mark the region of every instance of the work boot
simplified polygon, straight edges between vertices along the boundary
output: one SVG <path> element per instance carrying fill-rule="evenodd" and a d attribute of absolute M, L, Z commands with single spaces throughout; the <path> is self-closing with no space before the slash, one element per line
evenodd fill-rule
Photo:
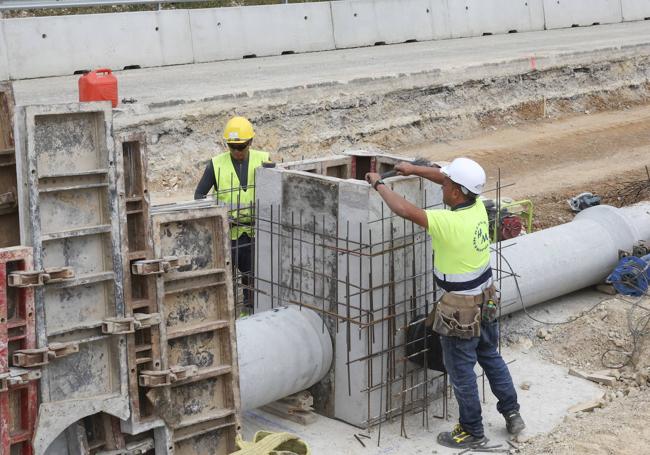
<path fill-rule="evenodd" d="M 457 424 L 451 432 L 442 432 L 437 437 L 437 441 L 440 445 L 454 449 L 460 449 L 477 448 L 487 445 L 488 440 L 485 436 L 479 437 L 474 436 L 466 432 L 460 424 Z"/>
<path fill-rule="evenodd" d="M 512 435 L 516 435 L 520 433 L 526 426 L 519 412 L 517 411 L 512 411 L 504 415 L 506 422 L 506 426 L 508 433 Z"/>

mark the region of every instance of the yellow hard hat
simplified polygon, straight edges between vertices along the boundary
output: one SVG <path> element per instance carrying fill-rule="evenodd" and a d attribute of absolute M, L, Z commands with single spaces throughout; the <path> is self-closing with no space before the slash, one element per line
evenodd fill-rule
<path fill-rule="evenodd" d="M 233 143 L 239 144 L 244 143 L 252 139 L 255 135 L 253 127 L 249 120 L 241 116 L 237 116 L 230 119 L 227 123 L 224 130 L 223 137 L 226 143 Z"/>

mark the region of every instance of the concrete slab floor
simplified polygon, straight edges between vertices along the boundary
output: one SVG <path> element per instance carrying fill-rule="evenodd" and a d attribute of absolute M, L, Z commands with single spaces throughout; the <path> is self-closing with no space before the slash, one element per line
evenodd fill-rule
<path fill-rule="evenodd" d="M 364 454 L 438 454 L 445 455 L 459 452 L 436 444 L 436 435 L 453 427 L 458 417 L 456 403 L 452 396 L 450 400 L 449 420 L 445 421 L 432 417 L 441 413 L 442 399 L 432 403 L 429 413 L 429 429 L 422 427 L 422 414 L 408 416 L 405 423 L 408 439 L 400 436 L 400 421 L 382 425 L 380 446 L 377 445 L 377 427 L 370 431 L 371 439 L 361 439 L 367 447 L 363 448 L 353 435 L 367 432 L 339 421 L 319 416 L 315 423 L 304 426 L 279 418 L 259 410 L 250 411 L 243 414 L 243 427 L 245 438 L 250 440 L 257 430 L 284 431 L 295 433 L 309 443 L 313 454 L 359 455 Z M 596 384 L 568 375 L 567 368 L 543 360 L 535 350 L 523 350 L 519 348 L 503 347 L 503 358 L 510 363 L 510 369 L 518 393 L 522 414 L 527 424 L 525 435 L 531 436 L 548 432 L 561 423 L 569 408 L 575 404 L 602 397 L 603 389 Z M 584 290 L 531 308 L 530 314 L 539 319 L 559 321 L 578 314 L 603 300 L 604 296 L 591 290 Z M 489 390 L 486 380 L 486 402 L 483 406 L 484 425 L 491 446 L 501 444 L 503 448 L 510 448 L 505 441 L 508 437 L 502 416 L 495 410 L 496 400 Z M 532 336 L 540 325 L 529 318 L 521 311 L 504 321 L 504 336 L 512 332 Z M 519 385 L 525 382 L 531 383 L 529 390 L 522 390 Z M 481 392 L 481 378 L 477 381 Z"/>
<path fill-rule="evenodd" d="M 607 25 L 458 39 L 422 42 L 270 57 L 124 71 L 117 71 L 120 98 L 135 98 L 138 102 L 133 105 L 122 105 L 117 109 L 137 113 L 147 105 L 162 103 L 166 105 L 213 99 L 223 96 L 237 94 L 251 95 L 256 92 L 322 84 L 345 84 L 352 81 L 440 71 L 444 83 L 451 82 L 446 73 L 469 79 L 472 68 L 484 72 L 513 64 L 520 69 L 544 69 L 563 64 L 567 60 L 578 62 L 642 53 L 641 46 L 650 45 L 650 21 L 641 21 Z M 16 104 L 41 104 L 77 101 L 77 76 L 58 77 L 16 81 L 14 85 Z"/>

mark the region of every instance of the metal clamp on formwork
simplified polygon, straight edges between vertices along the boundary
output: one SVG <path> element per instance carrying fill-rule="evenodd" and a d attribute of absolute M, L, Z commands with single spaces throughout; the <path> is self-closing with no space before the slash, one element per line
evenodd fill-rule
<path fill-rule="evenodd" d="M 28 383 L 32 381 L 39 380 L 41 377 L 41 370 L 29 370 L 18 368 L 11 368 L 8 372 L 0 374 L 0 392 L 6 392 L 9 387 L 26 385 Z"/>
<path fill-rule="evenodd" d="M 135 325 L 136 330 L 147 328 L 160 324 L 162 320 L 160 313 L 134 313 Z"/>
<path fill-rule="evenodd" d="M 68 343 L 54 343 L 44 348 L 28 349 L 16 351 L 13 355 L 13 365 L 15 366 L 29 368 L 45 365 L 54 360 L 79 352 L 79 344 L 75 342 Z"/>
<path fill-rule="evenodd" d="M 67 280 L 74 279 L 75 275 L 73 269 L 70 267 L 57 267 L 55 268 L 47 268 L 42 271 L 16 271 L 8 275 L 8 285 L 14 287 L 20 287 L 20 288 L 41 286 L 47 284 L 51 284 Z"/>
<path fill-rule="evenodd" d="M 136 329 L 135 319 L 132 317 L 119 318 L 118 316 L 113 318 L 107 318 L 102 321 L 101 329 L 103 334 L 110 334 L 114 335 L 127 334 L 134 333 Z"/>
<path fill-rule="evenodd" d="M 167 273 L 168 272 L 190 264 L 191 260 L 190 256 L 183 256 L 179 257 L 169 256 L 160 259 L 144 260 L 137 261 L 132 264 L 131 269 L 132 274 L 137 275 L 147 275 Z"/>
<path fill-rule="evenodd" d="M 163 370 L 159 371 L 151 370 L 142 371 L 139 377 L 139 385 L 142 387 L 146 387 L 150 388 L 171 386 L 173 383 L 184 380 L 196 375 L 198 372 L 198 367 L 195 365 L 190 365 L 186 366 L 176 366 L 172 367 L 168 370 Z"/>
<path fill-rule="evenodd" d="M 104 319 L 102 323 L 102 333 L 116 335 L 133 333 L 137 330 L 151 327 L 151 326 L 160 324 L 161 318 L 159 313 L 153 313 L 149 314 L 141 313 L 137 313 L 130 317 L 119 318 L 117 317 Z"/>

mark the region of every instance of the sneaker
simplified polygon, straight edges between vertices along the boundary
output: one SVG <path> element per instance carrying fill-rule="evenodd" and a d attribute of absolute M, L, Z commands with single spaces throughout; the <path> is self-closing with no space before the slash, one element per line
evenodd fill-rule
<path fill-rule="evenodd" d="M 443 432 L 438 435 L 437 441 L 440 445 L 454 449 L 477 448 L 487 445 L 488 440 L 485 436 L 479 437 L 474 436 L 466 432 L 460 424 L 457 424 L 451 432 Z"/>
<path fill-rule="evenodd" d="M 520 433 L 526 426 L 519 412 L 517 411 L 512 411 L 504 415 L 506 422 L 506 428 L 509 434 L 516 435 Z"/>

